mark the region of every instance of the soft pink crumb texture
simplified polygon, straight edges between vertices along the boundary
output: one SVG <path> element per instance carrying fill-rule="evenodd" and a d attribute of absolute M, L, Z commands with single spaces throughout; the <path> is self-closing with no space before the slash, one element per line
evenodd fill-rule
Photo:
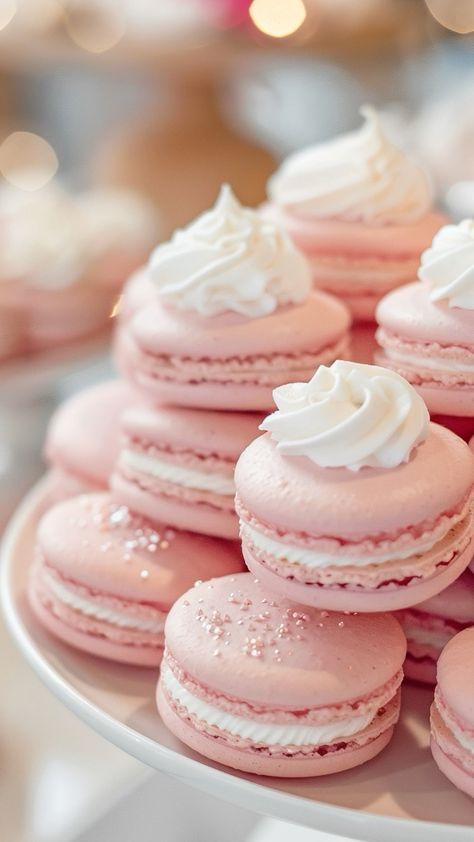
<path fill-rule="evenodd" d="M 186 408 L 157 408 L 142 406 L 131 409 L 122 416 L 123 450 L 168 464 L 172 467 L 194 470 L 212 479 L 224 479 L 232 483 L 236 460 L 242 451 L 258 433 L 261 414 L 230 412 L 224 413 Z M 152 519 L 163 519 L 179 528 L 187 528 L 224 538 L 238 539 L 238 522 L 234 506 L 234 496 L 159 478 L 150 471 L 127 464 L 125 459 L 119 457 L 111 483 L 112 491 L 134 510 Z"/>
<path fill-rule="evenodd" d="M 442 650 L 448 641 L 461 631 L 474 625 L 474 575 L 467 569 L 453 584 L 427 601 L 400 612 L 396 615 L 407 637 L 407 659 L 405 663 L 404 670 L 407 677 L 420 682 L 432 684 L 436 684 L 436 664 Z"/>
<path fill-rule="evenodd" d="M 236 509 L 240 519 L 243 554 L 248 567 L 269 586 L 301 602 L 335 610 L 394 610 L 408 607 L 429 598 L 451 584 L 469 564 L 472 556 L 472 537 L 474 462 L 469 446 L 449 431 L 432 423 L 429 435 L 407 462 L 394 469 L 364 469 L 355 473 L 342 468 L 322 469 L 304 457 L 286 457 L 280 453 L 269 435 L 261 436 L 244 451 L 236 467 Z M 313 567 L 301 562 L 274 556 L 268 551 L 256 546 L 252 531 L 288 546 L 288 554 L 302 548 L 333 555 L 337 563 Z M 433 542 L 432 548 L 418 554 L 414 541 Z M 378 556 L 399 551 L 400 557 L 376 564 Z M 367 564 L 350 563 L 353 556 L 367 559 Z M 438 484 L 433 482 L 434 477 L 443 478 Z"/>
<path fill-rule="evenodd" d="M 395 370 L 411 382 L 424 399 L 431 413 L 452 416 L 474 417 L 474 311 L 450 307 L 447 301 L 434 302 L 430 300 L 428 287 L 419 281 L 403 287 L 387 295 L 377 306 L 376 318 L 380 327 L 376 334 L 377 340 L 383 351 L 375 357 L 379 363 Z M 400 358 L 400 354 L 413 356 L 416 360 Z M 440 361 L 436 366 L 433 360 Z"/>
<path fill-rule="evenodd" d="M 110 380 L 93 386 L 78 393 L 62 404 L 55 412 L 48 426 L 45 448 L 46 459 L 55 470 L 58 499 L 80 493 L 84 491 L 102 490 L 107 487 L 109 478 L 119 452 L 120 442 L 120 418 L 125 409 L 137 401 L 137 397 L 130 386 L 122 380 Z"/>
<path fill-rule="evenodd" d="M 348 351 L 350 317 L 347 309 L 333 297 L 317 292 L 300 305 L 281 307 L 266 317 L 250 319 L 230 311 L 208 319 L 190 311 L 179 311 L 156 301 L 132 318 L 126 338 L 117 340 L 116 356 L 120 368 L 148 397 L 157 403 L 215 409 L 264 410 L 272 407 L 272 389 L 284 382 L 308 379 L 319 364 L 328 364 Z"/>
<path fill-rule="evenodd" d="M 429 246 L 435 233 L 446 220 L 441 214 L 434 212 L 428 213 L 419 220 L 409 225 L 396 225 L 372 226 L 363 222 L 351 222 L 335 219 L 317 219 L 299 216 L 287 209 L 268 204 L 262 208 L 262 214 L 288 231 L 294 242 L 310 261 L 315 286 L 341 298 L 349 308 L 355 321 L 372 321 L 376 306 L 381 297 L 393 289 L 416 279 L 421 252 Z"/>
<path fill-rule="evenodd" d="M 130 513 L 126 506 L 115 504 L 107 493 L 86 495 L 63 502 L 49 509 L 40 522 L 37 539 L 37 555 L 29 585 L 29 600 L 39 620 L 55 635 L 71 645 L 96 655 L 134 664 L 155 666 L 160 662 L 163 645 L 163 628 L 166 614 L 173 601 L 200 576 L 222 574 L 241 569 L 241 562 L 237 553 L 223 542 L 189 533 L 181 533 L 162 525 L 151 526 L 146 520 Z"/>
<path fill-rule="evenodd" d="M 438 661 L 437 676 L 438 682 L 431 711 L 431 731 L 433 756 L 441 771 L 461 790 L 474 797 L 474 753 L 457 738 L 456 731 L 466 740 L 474 741 L 474 626 L 462 631 L 447 643 Z"/>
<path fill-rule="evenodd" d="M 169 693 L 163 681 L 158 687 L 158 706 L 165 724 L 182 740 L 206 756 L 241 770 L 277 776 L 295 776 L 328 774 L 358 765 L 378 753 L 389 740 L 399 714 L 399 689 L 402 678 L 401 665 L 407 648 L 399 624 L 389 615 L 332 614 L 302 607 L 285 599 L 277 599 L 248 573 L 202 583 L 178 600 L 169 615 L 166 626 L 166 665 L 180 684 L 195 697 L 219 709 L 258 724 L 320 725 L 357 716 L 373 715 L 368 725 L 350 737 L 337 739 L 325 745 L 267 745 L 211 725 L 191 712 Z"/>

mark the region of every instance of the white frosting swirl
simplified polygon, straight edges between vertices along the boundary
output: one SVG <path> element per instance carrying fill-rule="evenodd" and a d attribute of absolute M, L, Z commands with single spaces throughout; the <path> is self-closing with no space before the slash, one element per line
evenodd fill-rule
<path fill-rule="evenodd" d="M 474 310 L 474 219 L 465 219 L 457 225 L 446 225 L 435 235 L 431 247 L 424 251 L 421 257 L 421 263 L 418 273 L 419 279 L 429 285 L 431 301 L 447 300 L 450 307 L 455 307 Z"/>
<path fill-rule="evenodd" d="M 157 225 L 154 211 L 147 202 L 140 197 L 124 191 L 94 190 L 75 195 L 66 191 L 58 183 L 54 182 L 32 194 L 8 186 L 0 190 L 0 280 L 24 280 L 31 286 L 52 289 L 64 288 L 84 278 L 91 263 L 115 250 L 134 254 L 150 247 L 156 236 Z"/>
<path fill-rule="evenodd" d="M 431 205 L 432 195 L 428 181 L 421 168 L 388 140 L 383 133 L 377 114 L 373 108 L 366 106 L 360 109 L 367 122 L 359 129 L 329 141 L 297 152 L 289 157 L 270 180 L 268 186 L 269 197 L 277 204 L 286 208 L 297 215 L 317 219 L 333 218 L 350 221 L 361 221 L 371 225 L 404 224 L 415 221 L 425 214 Z"/>
<path fill-rule="evenodd" d="M 264 316 L 274 311 L 278 306 L 305 300 L 311 291 L 311 273 L 306 259 L 295 247 L 287 235 L 252 209 L 242 207 L 228 186 L 224 185 L 213 209 L 201 215 L 185 229 L 176 231 L 170 242 L 157 247 L 150 258 L 150 275 L 162 297 L 179 309 L 196 311 L 204 316 L 213 316 L 226 311 L 233 311 L 251 318 Z"/>
<path fill-rule="evenodd" d="M 424 402 L 408 382 L 393 371 L 380 367 L 338 360 L 329 367 L 320 366 L 310 382 L 288 384 L 275 389 L 273 394 L 278 410 L 263 421 L 261 429 L 270 431 L 272 439 L 278 442 L 277 449 L 286 455 L 305 456 L 318 465 L 324 467 L 345 467 L 355 472 L 364 466 L 380 468 L 392 468 L 408 460 L 412 450 L 427 437 L 429 429 L 429 414 Z"/>

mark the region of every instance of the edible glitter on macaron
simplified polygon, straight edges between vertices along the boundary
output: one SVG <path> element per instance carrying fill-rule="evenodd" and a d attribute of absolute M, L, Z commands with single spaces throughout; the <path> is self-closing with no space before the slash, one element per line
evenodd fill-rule
<path fill-rule="evenodd" d="M 162 718 L 171 731 L 188 745 L 212 759 L 241 770 L 271 775 L 296 776 L 326 774 L 359 765 L 377 754 L 389 742 L 399 711 L 399 694 L 406 643 L 399 624 L 389 615 L 340 614 L 301 606 L 284 598 L 274 599 L 250 573 L 200 583 L 176 602 L 168 617 L 165 632 L 166 646 L 157 699 Z"/>
<path fill-rule="evenodd" d="M 36 561 L 32 571 L 29 590 L 30 602 L 39 620 L 55 635 L 71 645 L 91 653 L 122 662 L 154 667 L 159 665 L 163 648 L 165 619 L 170 606 L 200 576 L 228 574 L 242 569 L 242 561 L 236 546 L 231 543 L 172 529 L 165 525 L 150 524 L 104 492 L 65 501 L 51 508 L 42 519 L 38 528 Z"/>

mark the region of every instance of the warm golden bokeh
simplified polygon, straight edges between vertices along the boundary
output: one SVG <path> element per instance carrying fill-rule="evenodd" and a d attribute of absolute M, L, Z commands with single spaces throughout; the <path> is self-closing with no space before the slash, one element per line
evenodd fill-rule
<path fill-rule="evenodd" d="M 275 38 L 284 38 L 296 32 L 302 25 L 306 19 L 307 13 L 303 0 L 253 0 L 249 9 L 249 15 L 255 27 L 268 36 Z"/>

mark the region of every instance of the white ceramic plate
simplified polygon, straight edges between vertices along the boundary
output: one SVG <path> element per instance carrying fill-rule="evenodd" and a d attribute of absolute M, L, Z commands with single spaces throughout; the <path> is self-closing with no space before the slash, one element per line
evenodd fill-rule
<path fill-rule="evenodd" d="M 75 652 L 58 642 L 39 626 L 30 612 L 25 595 L 27 576 L 32 557 L 35 526 L 44 503 L 44 484 L 40 484 L 25 500 L 13 520 L 4 541 L 1 584 L 4 613 L 11 632 L 27 660 L 42 680 L 60 700 L 101 735 L 148 765 L 215 796 L 254 811 L 365 842 L 469 842 L 473 841 L 474 803 L 459 792 L 438 772 L 429 752 L 428 713 L 432 693 L 427 689 L 406 686 L 404 692 L 403 716 L 391 745 L 376 759 L 357 769 L 326 778 L 300 780 L 259 778 L 229 771 L 202 758 L 188 749 L 165 730 L 156 711 L 154 700 L 156 676 L 153 671 L 119 666 Z"/>

